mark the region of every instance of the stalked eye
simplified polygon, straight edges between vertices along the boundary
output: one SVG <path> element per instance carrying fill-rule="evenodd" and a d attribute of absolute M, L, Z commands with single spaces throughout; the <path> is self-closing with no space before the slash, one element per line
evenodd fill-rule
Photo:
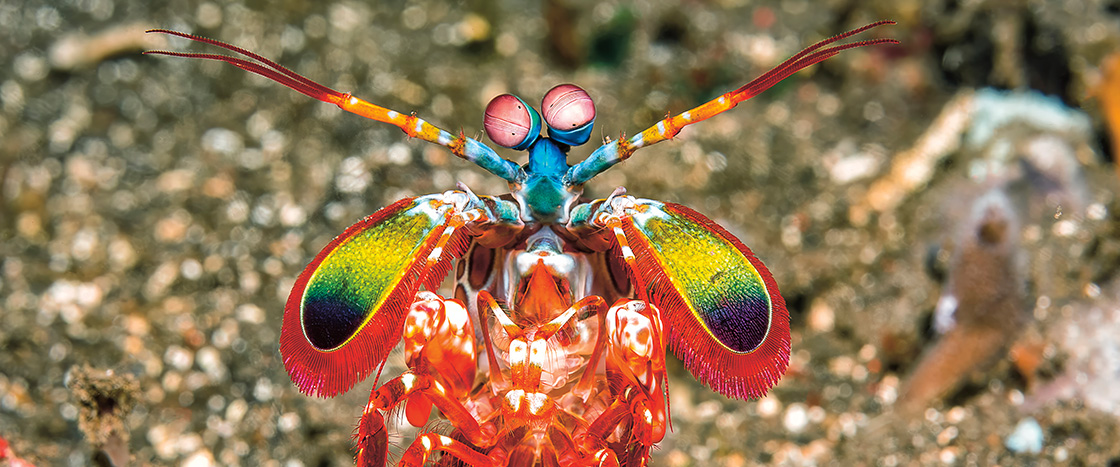
<path fill-rule="evenodd" d="M 492 99 L 485 110 L 484 123 L 484 128 L 490 139 L 500 146 L 520 150 L 524 150 L 531 146 L 540 136 L 541 126 L 541 119 L 539 113 L 519 98 L 509 94 L 503 94 Z"/>
<path fill-rule="evenodd" d="M 554 140 L 573 146 L 581 145 L 587 142 L 590 136 L 595 116 L 595 109 L 593 101 L 587 93 L 580 87 L 570 84 L 561 84 L 548 91 L 542 100 L 542 109 L 545 121 L 549 128 L 549 136 Z"/>

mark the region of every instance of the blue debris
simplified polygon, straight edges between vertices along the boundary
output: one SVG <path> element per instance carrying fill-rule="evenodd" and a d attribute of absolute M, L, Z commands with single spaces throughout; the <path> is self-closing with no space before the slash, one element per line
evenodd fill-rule
<path fill-rule="evenodd" d="M 1011 451 L 1017 454 L 1021 453 L 1038 454 L 1042 451 L 1044 435 L 1041 427 L 1034 418 L 1029 417 L 1022 420 L 1018 423 L 1013 431 L 1005 440 L 1005 446 Z"/>
<path fill-rule="evenodd" d="M 1065 106 L 1060 99 L 1034 91 L 1024 92 L 981 89 L 976 92 L 973 104 L 972 122 L 966 138 L 966 143 L 972 147 L 980 147 L 988 144 L 1000 129 L 1012 123 L 1026 124 L 1039 130 L 1080 135 L 1090 135 L 1092 130 L 1090 118 L 1082 111 Z"/>

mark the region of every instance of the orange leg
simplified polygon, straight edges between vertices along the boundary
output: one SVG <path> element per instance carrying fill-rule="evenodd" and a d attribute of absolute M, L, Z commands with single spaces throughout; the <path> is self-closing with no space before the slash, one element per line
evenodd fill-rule
<path fill-rule="evenodd" d="M 620 465 L 616 454 L 609 449 L 604 448 L 598 451 L 589 459 L 588 466 L 593 467 L 619 467 Z"/>
<path fill-rule="evenodd" d="M 492 295 L 487 290 L 483 290 L 478 293 L 477 304 L 478 321 L 483 329 L 481 333 L 482 334 L 490 370 L 490 380 L 489 385 L 496 390 L 502 391 L 509 388 L 509 383 L 499 365 L 491 335 L 487 325 L 487 312 L 497 317 L 502 311 Z"/>
<path fill-rule="evenodd" d="M 620 397 L 588 426 L 587 431 L 577 436 L 577 443 L 584 452 L 594 452 L 592 465 L 619 465 L 619 461 L 612 450 L 606 449 L 607 439 L 617 427 L 629 422 L 630 426 L 630 439 L 622 440 L 632 445 L 629 449 L 635 448 L 646 451 L 655 443 L 664 437 L 665 429 L 664 413 L 657 410 L 658 402 L 650 399 L 659 397 L 661 393 L 656 393 L 652 396 L 634 386 L 628 386 Z"/>
<path fill-rule="evenodd" d="M 664 438 L 665 432 L 666 418 L 661 393 L 657 391 L 650 393 L 635 387 L 628 387 L 624 393 L 624 399 L 630 407 L 631 419 L 631 435 L 635 441 L 646 447 L 650 446 Z"/>
<path fill-rule="evenodd" d="M 620 463 L 616 454 L 610 449 L 605 447 L 601 448 L 586 450 L 580 450 L 569 438 L 566 443 L 558 441 L 556 437 L 551 437 L 550 441 L 559 453 L 558 463 L 561 465 L 569 465 L 583 467 L 619 467 Z"/>
<path fill-rule="evenodd" d="M 491 425 L 485 430 L 459 400 L 448 393 L 448 388 L 429 375 L 415 373 L 411 370 L 389 381 L 372 392 L 369 401 L 359 422 L 357 437 L 358 441 L 358 461 L 384 459 L 387 451 L 387 436 L 382 413 L 411 397 L 422 395 L 438 408 L 442 413 L 472 444 L 486 446 L 493 437 Z M 379 465 L 375 463 L 366 465 Z"/>
<path fill-rule="evenodd" d="M 578 445 L 586 452 L 598 452 L 606 447 L 606 438 L 621 424 L 628 420 L 630 408 L 625 400 L 615 400 L 605 411 L 592 421 L 585 432 L 576 436 Z"/>
<path fill-rule="evenodd" d="M 387 465 L 388 443 L 388 437 L 383 415 L 377 410 L 371 410 L 369 405 L 358 422 L 356 437 L 356 466 L 361 467 L 381 467 Z"/>
<path fill-rule="evenodd" d="M 499 465 L 496 461 L 479 452 L 472 447 L 464 443 L 445 436 L 433 433 L 426 433 L 419 436 L 404 453 L 398 465 L 402 467 L 409 466 L 422 466 L 429 458 L 433 452 L 442 451 L 473 467 L 485 467 Z"/>
<path fill-rule="evenodd" d="M 596 370 L 605 353 L 607 344 L 606 321 L 606 315 L 600 307 L 596 311 L 598 323 L 598 331 L 594 348 L 591 355 L 586 364 L 586 368 L 578 383 L 573 389 L 573 393 L 578 396 L 585 402 L 589 399 L 593 391 L 595 382 Z"/>

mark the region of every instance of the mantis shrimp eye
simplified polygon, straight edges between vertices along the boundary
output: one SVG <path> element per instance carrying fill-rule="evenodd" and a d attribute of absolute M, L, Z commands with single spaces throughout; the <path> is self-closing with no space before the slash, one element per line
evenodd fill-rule
<path fill-rule="evenodd" d="M 491 140 L 500 146 L 517 150 L 524 150 L 531 146 L 540 136 L 541 126 L 541 119 L 539 113 L 519 98 L 509 94 L 503 94 L 492 99 L 485 110 L 484 121 L 484 129 Z"/>
<path fill-rule="evenodd" d="M 587 93 L 580 87 L 570 84 L 560 84 L 546 93 L 542 101 L 542 110 L 546 122 L 549 128 L 549 136 L 555 140 L 573 146 L 581 145 L 587 142 L 590 136 L 595 116 L 595 109 L 593 101 Z"/>

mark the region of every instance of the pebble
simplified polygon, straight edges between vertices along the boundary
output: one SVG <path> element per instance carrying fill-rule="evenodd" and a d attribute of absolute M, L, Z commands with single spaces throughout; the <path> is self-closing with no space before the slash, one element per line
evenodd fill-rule
<path fill-rule="evenodd" d="M 244 143 L 240 134 L 225 128 L 212 128 L 203 133 L 201 145 L 204 149 L 228 156 L 232 156 L 241 152 L 244 147 Z"/>
<path fill-rule="evenodd" d="M 958 449 L 953 447 L 949 447 L 941 450 L 938 457 L 940 462 L 947 465 L 954 464 L 958 457 Z"/>
<path fill-rule="evenodd" d="M 782 410 L 782 404 L 776 397 L 768 395 L 759 400 L 757 404 L 758 415 L 764 418 L 769 418 L 774 416 Z"/>
<path fill-rule="evenodd" d="M 262 377 L 257 380 L 253 390 L 253 394 L 256 399 L 260 401 L 269 401 L 275 396 L 275 389 L 269 379 Z"/>
<path fill-rule="evenodd" d="M 296 413 L 292 412 L 287 412 L 280 416 L 277 425 L 281 432 L 289 433 L 299 427 L 301 422 L 300 416 Z"/>
<path fill-rule="evenodd" d="M 1069 455 L 1069 451 L 1065 447 L 1061 447 L 1056 448 L 1054 452 L 1054 460 L 1057 462 L 1067 462 Z"/>
<path fill-rule="evenodd" d="M 236 399 L 229 404 L 226 408 L 225 416 L 226 420 L 232 423 L 240 423 L 248 411 L 249 407 L 247 402 L 243 399 Z"/>
<path fill-rule="evenodd" d="M 839 160 L 829 168 L 829 173 L 832 179 L 835 183 L 843 185 L 857 180 L 864 179 L 876 174 L 880 169 L 881 161 L 874 155 L 866 153 L 857 153 L 844 157 Z"/>
<path fill-rule="evenodd" d="M 799 433 L 805 429 L 809 423 L 809 418 L 807 409 L 805 405 L 801 403 L 794 403 L 789 406 L 783 419 L 783 425 L 790 433 Z"/>
<path fill-rule="evenodd" d="M 823 407 L 819 406 L 811 406 L 807 412 L 809 421 L 815 424 L 819 424 L 825 421 L 827 417 L 827 411 Z"/>
<path fill-rule="evenodd" d="M 195 452 L 185 459 L 181 465 L 184 467 L 204 467 L 216 465 L 215 459 L 210 451 L 206 449 L 202 449 Z"/>
<path fill-rule="evenodd" d="M 839 377 L 850 377 L 855 365 L 855 360 L 849 356 L 843 355 L 830 360 L 829 369 L 835 375 Z"/>
<path fill-rule="evenodd" d="M 194 359 L 194 355 L 186 348 L 176 345 L 171 345 L 164 354 L 164 361 L 180 371 L 184 371 L 188 369 L 192 366 Z"/>
<path fill-rule="evenodd" d="M 813 331 L 822 333 L 832 331 L 835 324 L 835 311 L 823 300 L 814 300 L 810 309 L 808 321 L 809 326 Z"/>
<path fill-rule="evenodd" d="M 957 424 L 964 420 L 964 418 L 968 415 L 968 411 L 962 407 L 958 406 L 955 406 L 946 413 L 945 421 L 950 424 Z"/>
<path fill-rule="evenodd" d="M 939 445 L 944 446 L 949 444 L 952 440 L 956 439 L 959 433 L 959 429 L 954 426 L 949 426 L 940 432 L 937 436 L 937 441 Z"/>
<path fill-rule="evenodd" d="M 721 403 L 714 401 L 706 401 L 698 404 L 694 412 L 696 418 L 702 421 L 710 420 L 720 413 L 721 413 L 723 409 Z"/>
<path fill-rule="evenodd" d="M 197 352 L 196 359 L 199 367 L 203 369 L 210 378 L 216 381 L 222 380 L 226 375 L 226 367 L 222 360 L 220 351 L 213 347 L 208 346 L 202 348 Z"/>
<path fill-rule="evenodd" d="M 238 320 L 252 324 L 262 324 L 265 319 L 265 313 L 263 309 L 256 305 L 252 304 L 243 304 L 237 308 L 236 313 Z"/>
<path fill-rule="evenodd" d="M 898 399 L 898 390 L 899 380 L 897 376 L 893 375 L 886 375 L 880 383 L 876 396 L 883 404 L 892 404 Z"/>

